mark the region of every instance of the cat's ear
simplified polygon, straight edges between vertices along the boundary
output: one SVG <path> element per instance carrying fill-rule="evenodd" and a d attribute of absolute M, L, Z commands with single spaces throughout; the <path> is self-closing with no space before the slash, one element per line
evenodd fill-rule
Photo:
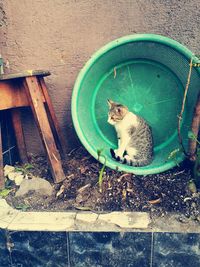
<path fill-rule="evenodd" d="M 108 99 L 107 98 L 107 102 L 110 109 L 111 107 L 114 103 L 112 100 Z"/>

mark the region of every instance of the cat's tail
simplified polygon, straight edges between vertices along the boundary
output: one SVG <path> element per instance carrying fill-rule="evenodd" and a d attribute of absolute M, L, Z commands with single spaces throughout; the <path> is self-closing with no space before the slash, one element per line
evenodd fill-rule
<path fill-rule="evenodd" d="M 110 151 L 112 158 L 113 158 L 117 161 L 122 162 L 120 163 L 125 164 L 136 167 L 140 167 L 148 165 L 151 163 L 152 159 L 141 159 L 133 160 L 128 157 L 122 157 L 116 156 L 114 151 L 111 147 Z"/>

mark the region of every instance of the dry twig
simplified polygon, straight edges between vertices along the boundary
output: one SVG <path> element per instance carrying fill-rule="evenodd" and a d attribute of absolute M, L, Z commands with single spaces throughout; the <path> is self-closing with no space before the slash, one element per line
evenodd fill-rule
<path fill-rule="evenodd" d="M 194 134 L 196 138 L 190 138 L 189 141 L 189 157 L 191 161 L 195 161 L 196 159 L 197 141 L 198 134 L 199 130 L 200 120 L 200 93 L 199 91 L 196 104 L 194 110 L 192 122 L 191 129 L 192 133 Z"/>
<path fill-rule="evenodd" d="M 189 87 L 191 77 L 192 69 L 192 58 L 191 58 L 189 66 L 190 66 L 187 80 L 186 86 L 185 88 L 183 100 L 180 114 L 178 116 L 178 134 L 179 142 L 183 150 L 184 154 L 188 157 L 189 155 L 186 151 L 184 146 L 183 143 L 182 137 L 181 134 L 181 123 L 184 111 L 186 98 L 187 96 L 187 94 Z"/>

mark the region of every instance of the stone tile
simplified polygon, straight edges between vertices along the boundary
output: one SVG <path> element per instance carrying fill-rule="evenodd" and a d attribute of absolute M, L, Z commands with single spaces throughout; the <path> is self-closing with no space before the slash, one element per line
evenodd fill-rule
<path fill-rule="evenodd" d="M 9 223 L 4 221 L 0 219 L 0 229 L 7 229 L 9 224 Z"/>
<path fill-rule="evenodd" d="M 153 267 L 196 267 L 200 266 L 200 234 L 195 234 L 189 233 L 191 234 L 175 233 L 154 233 L 154 242 L 153 263 Z"/>
<path fill-rule="evenodd" d="M 79 220 L 86 223 L 95 223 L 98 217 L 98 214 L 91 212 L 78 212 L 76 216 L 76 220 L 78 220 L 79 222 Z"/>
<path fill-rule="evenodd" d="M 15 210 L 7 204 L 6 200 L 2 199 L 0 199 L 0 228 L 4 229 L 8 227 L 8 225 L 12 222 L 19 212 L 16 210 Z"/>
<path fill-rule="evenodd" d="M 0 199 L 0 211 L 5 210 L 3 211 L 8 210 L 13 210 L 13 208 L 9 205 L 5 199 Z"/>
<path fill-rule="evenodd" d="M 3 267 L 10 267 L 11 265 L 10 258 L 10 254 L 7 248 L 7 245 L 6 234 L 5 230 L 0 230 L 0 266 Z"/>
<path fill-rule="evenodd" d="M 10 241 L 13 245 L 11 252 L 11 257 L 13 265 L 11 266 L 16 267 L 20 266 L 27 267 L 68 267 L 68 259 L 67 238 L 67 234 L 64 232 L 14 232 L 10 232 Z"/>
<path fill-rule="evenodd" d="M 163 232 L 186 233 L 200 233 L 200 225 L 197 221 L 190 218 L 183 223 L 179 220 L 180 216 L 180 214 L 176 213 L 168 213 L 167 216 L 154 218 L 153 222 L 151 225 L 153 232 Z"/>
<path fill-rule="evenodd" d="M 71 230 L 74 226 L 74 221 L 76 214 L 77 213 L 71 212 L 20 212 L 9 225 L 9 230 L 28 231 L 60 231 Z"/>
<path fill-rule="evenodd" d="M 145 212 L 110 212 L 112 213 L 104 214 L 100 214 L 98 220 L 99 221 L 103 221 L 117 225 L 122 228 L 137 228 L 142 229 L 147 228 L 150 222 L 149 214 Z"/>
<path fill-rule="evenodd" d="M 140 233 L 136 232 L 134 233 L 98 232 L 94 233 L 84 232 L 78 232 L 74 233 L 69 233 L 70 249 L 70 260 L 71 266 L 82 267 L 98 267 L 102 266 L 107 267 L 150 267 L 151 249 L 151 233 Z"/>

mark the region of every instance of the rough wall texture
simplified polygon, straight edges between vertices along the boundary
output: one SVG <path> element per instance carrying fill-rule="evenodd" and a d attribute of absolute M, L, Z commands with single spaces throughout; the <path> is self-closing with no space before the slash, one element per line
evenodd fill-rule
<path fill-rule="evenodd" d="M 199 54 L 200 34 L 199 26 L 200 24 L 200 4 L 198 0 L 138 0 L 136 1 L 130 0 L 23 0 L 0 0 L 0 37 L 1 53 L 7 62 L 6 66 L 9 71 L 18 71 L 26 69 L 47 69 L 51 71 L 52 75 L 46 79 L 47 83 L 57 115 L 64 133 L 67 139 L 69 150 L 79 144 L 71 123 L 70 104 L 72 87 L 80 69 L 93 53 L 105 44 L 119 37 L 130 34 L 144 32 L 161 34 L 175 39 L 185 45 L 194 52 Z M 28 147 L 30 151 L 40 152 L 41 146 L 38 145 L 38 135 L 32 123 L 30 112 L 26 109 L 25 118 L 25 130 L 28 141 Z"/>

